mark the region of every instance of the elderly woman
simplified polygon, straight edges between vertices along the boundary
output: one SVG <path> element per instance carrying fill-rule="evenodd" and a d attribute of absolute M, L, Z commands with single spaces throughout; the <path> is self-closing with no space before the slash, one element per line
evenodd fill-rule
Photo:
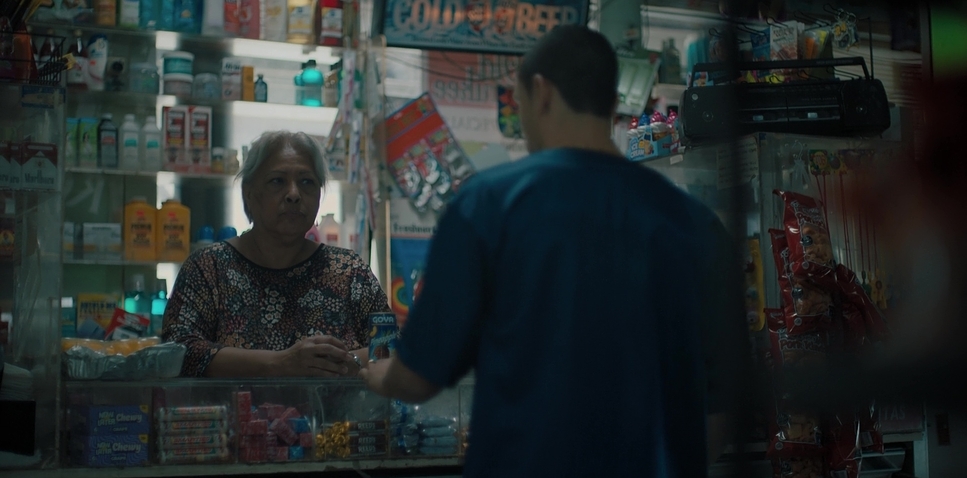
<path fill-rule="evenodd" d="M 255 141 L 240 173 L 244 210 L 252 224 L 251 230 L 233 239 L 211 245 L 192 254 L 180 270 L 164 315 L 163 338 L 183 344 L 188 348 L 182 372 L 186 376 L 231 377 L 300 376 L 354 376 L 367 363 L 360 360 L 368 346 L 368 314 L 388 310 L 387 298 L 367 264 L 351 251 L 315 243 L 305 238 L 317 215 L 327 170 L 319 144 L 304 133 L 268 132 Z"/>

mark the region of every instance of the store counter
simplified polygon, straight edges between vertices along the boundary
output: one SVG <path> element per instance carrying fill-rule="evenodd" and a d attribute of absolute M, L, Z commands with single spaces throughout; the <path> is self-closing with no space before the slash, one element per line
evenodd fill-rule
<path fill-rule="evenodd" d="M 424 405 L 415 406 L 392 401 L 370 392 L 359 379 L 283 379 L 241 380 L 180 378 L 154 381 L 65 381 L 61 422 L 60 470 L 22 471 L 23 477 L 86 476 L 148 477 L 153 476 L 188 476 L 422 468 L 458 469 L 467 443 L 473 381 L 467 379 Z"/>

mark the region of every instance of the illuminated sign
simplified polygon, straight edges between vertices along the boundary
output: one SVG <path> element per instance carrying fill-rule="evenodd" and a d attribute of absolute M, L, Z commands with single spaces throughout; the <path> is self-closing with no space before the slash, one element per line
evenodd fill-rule
<path fill-rule="evenodd" d="M 512 0 L 382 0 L 377 8 L 376 29 L 386 36 L 388 46 L 437 50 L 458 50 L 510 54 L 523 54 L 543 35 L 558 25 L 579 24 L 583 25 L 587 23 L 588 0 L 534 0 L 527 2 Z"/>

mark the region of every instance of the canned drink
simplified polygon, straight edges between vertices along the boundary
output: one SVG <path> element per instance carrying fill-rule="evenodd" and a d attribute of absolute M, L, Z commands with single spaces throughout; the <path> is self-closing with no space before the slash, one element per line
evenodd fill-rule
<path fill-rule="evenodd" d="M 391 312 L 378 312 L 369 314 L 370 328 L 369 360 L 374 361 L 388 358 L 396 356 L 399 333 L 395 314 Z"/>

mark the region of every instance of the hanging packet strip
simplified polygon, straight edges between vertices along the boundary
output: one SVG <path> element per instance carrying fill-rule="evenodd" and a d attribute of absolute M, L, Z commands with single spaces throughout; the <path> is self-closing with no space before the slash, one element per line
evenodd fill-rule
<path fill-rule="evenodd" d="M 815 199 L 801 194 L 776 190 L 775 194 L 781 197 L 785 205 L 783 222 L 790 254 L 791 272 L 793 276 L 809 279 L 825 287 L 835 285 L 836 275 L 829 230 L 821 208 Z"/>
<path fill-rule="evenodd" d="M 784 231 L 769 229 L 779 286 L 783 301 L 786 318 L 783 326 L 790 335 L 806 334 L 824 330 L 828 327 L 832 320 L 831 315 L 832 297 L 827 291 L 806 279 L 794 276 L 792 272 L 791 250 L 788 246 L 788 237 Z"/>

